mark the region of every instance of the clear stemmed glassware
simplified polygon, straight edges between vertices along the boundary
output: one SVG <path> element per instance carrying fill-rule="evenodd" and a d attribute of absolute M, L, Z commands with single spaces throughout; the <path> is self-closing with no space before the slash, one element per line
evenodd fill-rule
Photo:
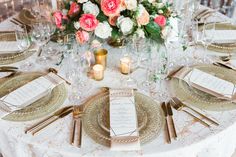
<path fill-rule="evenodd" d="M 150 89 L 150 94 L 153 98 L 161 100 L 163 100 L 167 98 L 167 93 L 165 83 L 165 79 L 167 75 L 168 71 L 168 57 L 167 50 L 165 44 L 159 44 L 161 45 L 153 46 L 152 53 L 152 63 L 151 69 L 152 79 L 152 83 L 150 86 L 149 91 Z"/>
<path fill-rule="evenodd" d="M 215 32 L 215 23 L 207 24 L 206 20 L 204 23 L 202 35 L 201 37 L 203 38 L 201 40 L 204 47 L 204 54 L 203 63 L 208 62 L 209 60 L 208 56 L 207 55 L 207 51 L 208 47 L 214 40 L 215 34 L 214 36 Z"/>
<path fill-rule="evenodd" d="M 31 43 L 28 35 L 27 30 L 25 26 L 24 27 L 23 29 L 18 27 L 18 25 L 15 29 L 16 40 L 17 42 L 18 47 L 20 50 L 22 52 L 28 49 L 29 48 Z M 20 68 L 24 70 L 28 70 L 34 67 L 34 64 L 33 63 L 28 61 L 29 60 L 26 60 L 23 65 L 22 64 Z"/>
<path fill-rule="evenodd" d="M 124 47 L 122 49 L 123 57 L 125 57 L 129 59 L 129 62 L 126 63 L 129 70 L 128 71 L 127 77 L 121 79 L 121 82 L 124 87 L 136 88 L 137 86 L 137 80 L 132 77 L 131 75 L 132 69 L 134 69 L 132 65 L 133 65 L 134 55 L 133 56 L 131 52 L 133 52 L 134 51 L 133 46 L 135 46 L 129 43 Z"/>

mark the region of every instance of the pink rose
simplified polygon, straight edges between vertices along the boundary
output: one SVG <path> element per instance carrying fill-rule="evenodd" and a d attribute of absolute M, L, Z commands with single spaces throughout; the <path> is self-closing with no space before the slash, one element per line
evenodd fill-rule
<path fill-rule="evenodd" d="M 85 31 L 81 30 L 80 30 L 76 32 L 76 41 L 81 44 L 82 44 L 86 43 L 89 39 L 89 33 Z"/>
<path fill-rule="evenodd" d="M 154 20 L 154 22 L 160 26 L 160 27 L 164 27 L 166 24 L 166 17 L 162 15 L 158 15 Z"/>
<path fill-rule="evenodd" d="M 58 11 L 57 11 L 53 13 L 53 15 L 55 19 L 55 21 L 57 28 L 62 29 L 62 22 L 63 16 L 62 12 Z"/>
<path fill-rule="evenodd" d="M 101 9 L 105 15 L 110 16 L 114 16 L 120 13 L 121 0 L 101 0 Z"/>
<path fill-rule="evenodd" d="M 110 17 L 109 18 L 109 24 L 112 26 L 116 26 L 116 23 L 119 16 L 112 16 Z"/>
<path fill-rule="evenodd" d="M 87 31 L 91 31 L 95 30 L 95 29 L 97 26 L 99 22 L 93 14 L 84 14 L 80 17 L 79 21 L 81 28 Z"/>
<path fill-rule="evenodd" d="M 72 2 L 71 6 L 70 4 L 70 9 L 68 13 L 69 16 L 71 16 L 79 12 L 80 11 L 80 7 L 76 2 Z"/>

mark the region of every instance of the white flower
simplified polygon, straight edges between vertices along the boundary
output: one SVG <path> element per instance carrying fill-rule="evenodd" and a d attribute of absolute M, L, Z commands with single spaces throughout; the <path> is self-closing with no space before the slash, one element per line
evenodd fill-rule
<path fill-rule="evenodd" d="M 78 30 L 80 27 L 80 23 L 78 22 L 74 22 L 74 27 Z"/>
<path fill-rule="evenodd" d="M 97 5 L 89 1 L 87 2 L 83 5 L 83 9 L 84 13 L 90 14 L 94 14 L 92 15 L 97 16 L 99 13 L 99 9 Z"/>
<path fill-rule="evenodd" d="M 133 21 L 128 17 L 120 16 L 117 20 L 117 25 L 120 29 L 123 34 L 126 35 L 130 34 L 132 32 L 134 25 Z"/>
<path fill-rule="evenodd" d="M 161 8 L 164 7 L 164 3 L 156 3 L 157 8 Z"/>
<path fill-rule="evenodd" d="M 97 48 L 102 46 L 102 43 L 96 39 L 92 41 L 91 46 L 93 48 Z"/>
<path fill-rule="evenodd" d="M 100 38 L 105 39 L 111 36 L 112 29 L 108 23 L 109 22 L 102 22 L 104 23 L 99 23 L 95 30 L 95 35 Z"/>
<path fill-rule="evenodd" d="M 137 37 L 138 38 L 145 38 L 145 34 L 143 30 L 140 28 L 138 28 L 135 33 L 135 34 Z"/>
<path fill-rule="evenodd" d="M 67 9 L 63 9 L 62 12 L 63 15 L 67 15 L 68 11 Z"/>
<path fill-rule="evenodd" d="M 163 14 L 164 13 L 163 10 L 158 10 L 158 11 L 159 14 Z"/>
<path fill-rule="evenodd" d="M 78 3 L 84 3 L 88 1 L 89 0 L 77 0 Z"/>
<path fill-rule="evenodd" d="M 135 10 L 137 7 L 137 0 L 124 0 L 125 5 L 128 10 Z"/>
<path fill-rule="evenodd" d="M 149 3 L 153 3 L 157 0 L 148 0 Z"/>

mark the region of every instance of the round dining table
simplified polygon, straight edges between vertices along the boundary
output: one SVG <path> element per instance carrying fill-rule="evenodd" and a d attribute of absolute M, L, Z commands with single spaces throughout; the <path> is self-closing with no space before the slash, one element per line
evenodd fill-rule
<path fill-rule="evenodd" d="M 66 117 L 57 121 L 35 135 L 25 134 L 25 129 L 30 126 L 39 121 L 41 119 L 23 122 L 13 122 L 5 120 L 0 120 L 0 151 L 3 157 L 122 157 L 204 157 L 231 157 L 235 150 L 236 146 L 236 136 L 235 132 L 236 128 L 236 110 L 224 111 L 207 111 L 208 114 L 217 119 L 220 125 L 218 126 L 206 127 L 190 116 L 183 112 L 173 110 L 173 116 L 178 137 L 176 140 L 172 140 L 171 144 L 168 144 L 164 136 L 164 128 L 158 137 L 147 143 L 141 146 L 141 151 L 111 151 L 110 148 L 100 145 L 95 142 L 87 135 L 85 131 L 82 131 L 82 144 L 81 148 L 76 147 L 71 145 L 69 141 L 72 122 L 72 114 Z M 107 46 L 108 51 L 108 65 L 103 80 L 99 82 L 88 78 L 91 88 L 86 92 L 87 97 L 97 93 L 100 87 L 107 87 L 107 86 L 115 88 L 122 86 L 122 78 L 127 77 L 119 72 L 117 66 L 119 63 L 119 59 L 121 56 L 120 49 Z M 53 66 L 58 70 L 60 75 L 65 76 L 65 68 L 61 65 L 58 66 L 49 64 L 45 65 L 40 65 L 35 62 L 37 58 L 37 52 L 34 55 L 22 61 L 12 64 L 14 66 L 20 67 L 27 61 L 33 62 L 36 66 L 28 71 L 41 71 Z M 181 60 L 181 57 L 191 55 L 188 52 L 195 49 L 190 47 L 186 52 L 181 49 L 177 49 L 171 53 L 170 60 Z M 145 81 L 145 69 L 140 68 L 131 74 L 139 82 Z M 1 23 L 0 24 L 0 30 L 12 30 L 14 27 L 9 18 Z M 218 17 L 227 21 L 228 18 L 217 13 Z M 71 105 L 68 99 L 64 102 L 63 106 Z M 205 50 L 201 47 L 197 47 L 197 52 L 202 52 Z M 49 43 L 53 46 L 57 46 L 57 43 Z M 148 95 L 146 92 L 138 89 L 141 92 Z M 68 86 L 68 91 L 70 91 L 71 86 Z"/>

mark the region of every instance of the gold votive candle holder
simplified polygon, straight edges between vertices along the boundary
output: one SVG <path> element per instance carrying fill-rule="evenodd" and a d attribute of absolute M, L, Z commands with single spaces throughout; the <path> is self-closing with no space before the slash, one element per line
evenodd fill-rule
<path fill-rule="evenodd" d="M 95 63 L 97 64 L 101 64 L 102 65 L 104 69 L 106 69 L 107 61 L 107 55 L 108 51 L 105 49 L 99 49 L 94 52 L 95 59 Z"/>
<path fill-rule="evenodd" d="M 124 57 L 120 59 L 120 69 L 121 73 L 126 75 L 130 73 L 131 69 L 131 59 L 128 57 Z"/>
<path fill-rule="evenodd" d="M 96 81 L 100 81 L 103 80 L 104 76 L 104 68 L 101 64 L 97 64 L 93 66 L 93 74 L 94 78 Z"/>

